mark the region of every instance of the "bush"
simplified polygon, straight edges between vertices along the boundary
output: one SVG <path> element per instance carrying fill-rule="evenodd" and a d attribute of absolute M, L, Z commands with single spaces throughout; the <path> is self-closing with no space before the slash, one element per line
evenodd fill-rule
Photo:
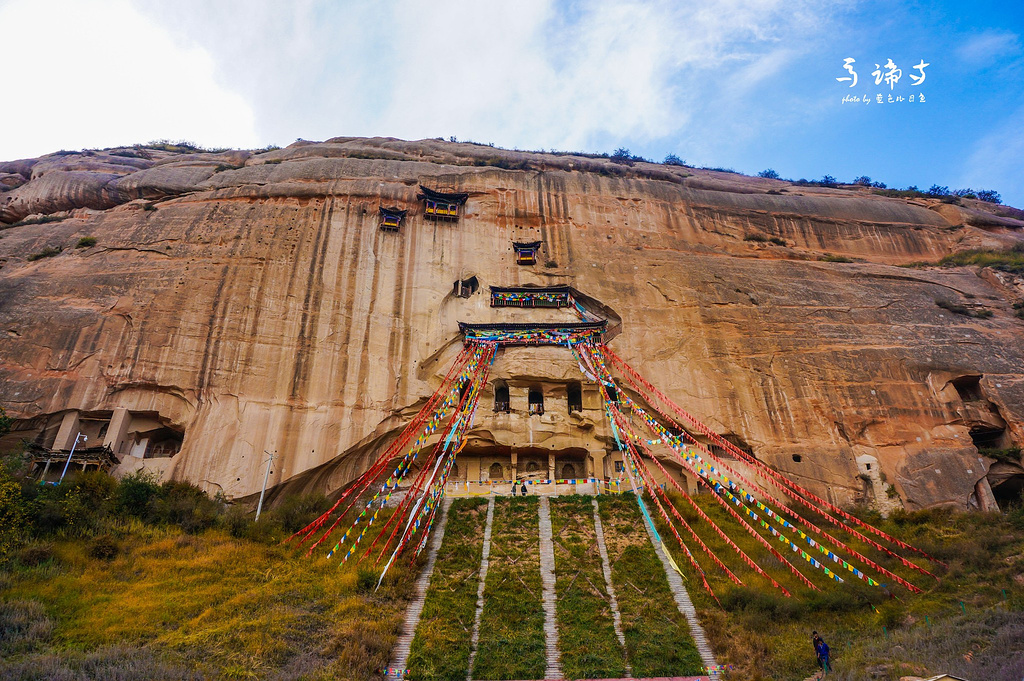
<path fill-rule="evenodd" d="M 1021 447 L 1011 447 L 1006 449 L 984 448 L 978 448 L 979 455 L 995 459 L 1002 462 L 1014 464 L 1020 463 L 1021 459 Z"/>
<path fill-rule="evenodd" d="M 613 163 L 630 166 L 634 165 L 634 161 L 629 149 L 628 148 L 620 147 L 614 151 L 610 158 Z"/>
<path fill-rule="evenodd" d="M 200 488 L 190 483 L 182 481 L 168 481 L 161 486 L 160 495 L 154 504 L 155 517 L 158 521 L 179 525 L 186 533 L 196 533 L 211 527 L 216 522 L 220 509 L 219 504 L 212 499 Z"/>
<path fill-rule="evenodd" d="M 762 171 L 758 173 L 758 177 L 769 179 L 780 179 L 779 175 L 774 169 L 769 168 Z"/>
<path fill-rule="evenodd" d="M 380 573 L 375 569 L 369 566 L 361 565 L 357 568 L 357 588 L 360 592 L 367 593 L 371 592 L 375 589 L 380 578 Z"/>
<path fill-rule="evenodd" d="M 685 161 L 681 159 L 675 154 L 670 153 L 665 156 L 663 163 L 664 165 L 685 166 Z"/>
<path fill-rule="evenodd" d="M 544 267 L 550 269 L 557 268 L 558 266 L 557 262 L 553 260 L 547 260 L 544 265 Z"/>
<path fill-rule="evenodd" d="M 864 186 L 871 186 L 872 182 L 871 178 L 867 176 L 860 176 L 853 179 L 852 184 Z"/>
<path fill-rule="evenodd" d="M 7 472 L 5 468 L 0 468 L 0 562 L 6 559 L 18 545 L 24 532 L 24 526 L 27 519 L 21 496 L 21 487 Z"/>
<path fill-rule="evenodd" d="M 80 238 L 76 244 L 75 248 L 88 248 L 96 245 L 97 241 L 98 240 L 94 237 L 89 236 Z"/>
<path fill-rule="evenodd" d="M 111 560 L 117 556 L 120 552 L 120 546 L 110 534 L 104 534 L 95 538 L 91 543 L 88 550 L 90 556 L 102 560 Z"/>
<path fill-rule="evenodd" d="M 145 470 L 139 470 L 124 477 L 120 480 L 115 496 L 115 510 L 120 514 L 145 519 L 153 512 L 152 506 L 161 491 L 156 474 Z"/>
<path fill-rule="evenodd" d="M 825 174 L 818 184 L 824 187 L 836 187 L 838 183 L 835 177 Z"/>
<path fill-rule="evenodd" d="M 724 592 L 720 600 L 723 608 L 728 612 L 743 613 L 761 618 L 765 618 L 776 621 L 786 621 L 800 616 L 805 606 L 801 600 L 794 598 L 787 598 L 779 594 L 756 590 L 748 587 L 734 587 Z"/>
<path fill-rule="evenodd" d="M 776 245 L 783 246 L 788 246 L 787 242 L 783 239 L 778 237 L 769 237 L 768 241 Z"/>
<path fill-rule="evenodd" d="M 51 247 L 46 247 L 41 251 L 27 257 L 28 262 L 33 262 L 45 258 L 53 257 L 61 253 L 62 249 L 58 247 L 57 248 Z"/>
<path fill-rule="evenodd" d="M 313 494 L 295 495 L 286 497 L 280 505 L 272 511 L 264 514 L 278 521 L 285 532 L 291 534 L 305 527 L 323 513 L 330 508 L 331 504 L 324 494 L 314 493 Z"/>
<path fill-rule="evenodd" d="M 824 262 L 843 263 L 851 263 L 855 261 L 847 257 L 829 254 L 826 254 L 819 259 Z"/>
<path fill-rule="evenodd" d="M 59 533 L 75 536 L 88 536 L 101 529 L 112 506 L 118 482 L 106 473 L 98 471 L 70 473 L 59 486 L 40 486 L 32 484 L 22 487 L 22 495 L 31 501 L 36 531 L 42 534 Z"/>
<path fill-rule="evenodd" d="M 48 542 L 33 542 L 22 548 L 17 555 L 17 562 L 26 567 L 37 567 L 46 563 L 54 559 L 53 544 Z"/>
<path fill-rule="evenodd" d="M 959 315 L 981 319 L 987 319 L 992 317 L 994 313 L 989 309 L 972 310 L 964 305 L 956 302 L 944 299 L 936 299 L 935 302 L 937 306 L 953 313 Z"/>
<path fill-rule="evenodd" d="M 68 218 L 65 216 L 56 216 L 49 215 L 33 218 L 27 218 L 9 225 L 10 228 L 37 224 L 42 224 L 62 221 Z"/>
<path fill-rule="evenodd" d="M 757 242 L 767 242 L 768 238 L 762 234 L 754 233 L 744 235 L 743 239 L 744 241 Z"/>
<path fill-rule="evenodd" d="M 991 268 L 1016 274 L 1024 274 L 1024 253 L 1016 247 L 1003 251 L 986 250 L 969 250 L 956 253 L 943 257 L 938 264 L 942 266 L 965 266 L 972 265 Z"/>

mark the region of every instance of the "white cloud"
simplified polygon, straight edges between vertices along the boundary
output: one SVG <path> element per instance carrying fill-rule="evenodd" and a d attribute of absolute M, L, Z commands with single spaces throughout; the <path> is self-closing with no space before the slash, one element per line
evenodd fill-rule
<path fill-rule="evenodd" d="M 1018 34 L 1006 31 L 987 31 L 970 37 L 957 49 L 957 53 L 963 61 L 972 66 L 979 67 L 985 67 L 993 64 L 1004 58 L 1018 54 L 1022 50 Z"/>
<path fill-rule="evenodd" d="M 5 104 L 0 108 L 0 160 L 33 156 L 64 148 L 72 149 L 113 146 L 165 138 L 190 140 L 203 145 L 249 147 L 260 144 L 254 128 L 254 115 L 249 103 L 214 79 L 215 64 L 209 53 L 199 46 L 176 44 L 167 31 L 136 11 L 126 0 L 12 0 L 0 6 L 0 42 L 11 63 L 4 73 Z"/>
<path fill-rule="evenodd" d="M 406 138 L 452 135 L 505 146 L 592 149 L 626 138 L 637 143 L 672 136 L 700 139 L 751 134 L 738 120 L 730 131 L 688 128 L 696 116 L 709 116 L 717 123 L 741 116 L 735 101 L 773 76 L 809 47 L 808 36 L 818 35 L 831 11 L 808 1 L 771 0 L 587 0 L 576 3 L 536 0 L 501 3 L 454 0 L 357 0 L 341 3 L 311 0 L 285 5 L 270 0 L 224 1 L 180 0 L 172 4 L 155 0 L 135 0 L 139 8 L 173 30 L 200 42 L 216 57 L 219 77 L 244 93 L 258 112 L 257 127 L 262 138 L 284 144 L 298 137 L 317 139 L 339 135 L 388 135 Z"/>
<path fill-rule="evenodd" d="M 1005 203 L 1017 206 L 1024 205 L 1024 137 L 1020 132 L 1024 127 L 1024 106 L 1022 106 L 993 130 L 979 139 L 965 164 L 957 186 L 978 189 L 990 189 L 999 191 Z"/>

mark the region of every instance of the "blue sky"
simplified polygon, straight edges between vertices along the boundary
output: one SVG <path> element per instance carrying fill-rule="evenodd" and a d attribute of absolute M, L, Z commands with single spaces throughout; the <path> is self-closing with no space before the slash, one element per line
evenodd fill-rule
<path fill-rule="evenodd" d="M 0 159 L 158 139 L 188 139 L 204 145 L 254 147 L 335 136 L 456 137 L 512 148 L 611 151 L 621 146 L 658 161 L 671 152 L 692 164 L 755 172 L 772 167 L 784 177 L 816 179 L 827 173 L 845 181 L 864 174 L 893 186 L 936 185 L 997 189 L 1008 204 L 1024 205 L 1024 2 L 806 2 L 798 0 L 579 1 L 327 0 L 0 0 L 0 39 L 16 58 L 5 71 L 5 104 L 0 110 Z M 905 97 L 924 92 L 925 103 L 843 104 L 843 95 Z M 870 71 L 890 58 L 904 73 L 896 86 L 876 85 Z M 838 82 L 845 57 L 855 58 L 858 87 Z M 920 60 L 928 63 L 923 84 L 914 87 L 910 78 Z"/>

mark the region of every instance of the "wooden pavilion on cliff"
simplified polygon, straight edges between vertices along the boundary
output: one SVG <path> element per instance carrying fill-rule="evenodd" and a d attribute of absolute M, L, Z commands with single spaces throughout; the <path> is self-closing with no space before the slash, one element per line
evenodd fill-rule
<path fill-rule="evenodd" d="M 570 286 L 564 285 L 562 286 L 536 287 L 490 287 L 491 298 L 490 307 L 521 307 L 525 308 L 542 307 L 560 308 L 569 306 Z"/>
<path fill-rule="evenodd" d="M 401 222 L 405 217 L 408 211 L 399 209 L 396 207 L 390 207 L 386 208 L 382 206 L 379 208 L 380 218 L 380 229 L 384 231 L 399 232 Z"/>
<path fill-rule="evenodd" d="M 417 197 L 424 201 L 424 214 L 427 219 L 457 221 L 460 216 L 460 208 L 468 198 L 468 193 L 443 192 L 420 185 L 421 192 Z"/>
<path fill-rule="evenodd" d="M 513 242 L 513 247 L 515 251 L 517 265 L 534 265 L 537 260 L 537 254 L 543 242 L 541 241 L 536 241 L 532 242 Z"/>

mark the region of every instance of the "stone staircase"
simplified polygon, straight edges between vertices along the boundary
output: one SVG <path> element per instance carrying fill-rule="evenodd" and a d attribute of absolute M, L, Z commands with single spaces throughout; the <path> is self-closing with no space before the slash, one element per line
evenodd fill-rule
<path fill-rule="evenodd" d="M 434 568 L 438 551 L 442 543 L 445 531 L 449 509 L 451 505 L 451 498 L 446 497 L 442 504 L 441 515 L 428 547 L 428 555 L 427 562 L 415 584 L 414 596 L 407 610 L 401 634 L 396 645 L 389 668 L 389 673 L 384 676 L 388 679 L 399 679 L 403 678 L 413 639 L 424 605 L 426 594 Z"/>
<path fill-rule="evenodd" d="M 489 559 L 495 503 L 495 497 L 491 496 L 488 501 L 482 551 L 481 564 L 478 577 L 479 581 L 474 623 L 471 638 L 471 648 L 468 665 L 467 681 L 472 681 L 472 673 L 478 648 L 482 615 L 484 604 L 484 595 L 486 578 L 489 565 Z"/>
<path fill-rule="evenodd" d="M 713 670 L 717 664 L 703 629 L 700 624 L 694 607 L 680 576 L 672 566 L 663 546 L 648 524 L 644 522 L 643 524 L 662 565 L 679 611 L 684 615 L 689 625 L 691 636 L 700 655 L 705 668 Z M 711 676 L 717 676 L 717 672 L 712 671 Z"/>
<path fill-rule="evenodd" d="M 599 512 L 599 506 L 596 498 L 592 500 L 596 540 L 602 563 L 602 569 L 607 592 L 609 596 L 609 603 L 613 618 L 613 627 L 623 651 L 627 648 L 621 622 L 621 618 L 616 595 L 612 580 L 610 562 Z M 632 670 L 627 660 L 625 664 L 627 677 L 632 678 Z"/>
<path fill-rule="evenodd" d="M 558 638 L 556 608 L 556 585 L 554 552 L 549 498 L 543 495 L 539 500 L 540 565 L 543 589 L 542 596 L 545 615 L 544 631 L 545 635 L 546 661 L 545 679 L 562 679 L 558 644 Z"/>

